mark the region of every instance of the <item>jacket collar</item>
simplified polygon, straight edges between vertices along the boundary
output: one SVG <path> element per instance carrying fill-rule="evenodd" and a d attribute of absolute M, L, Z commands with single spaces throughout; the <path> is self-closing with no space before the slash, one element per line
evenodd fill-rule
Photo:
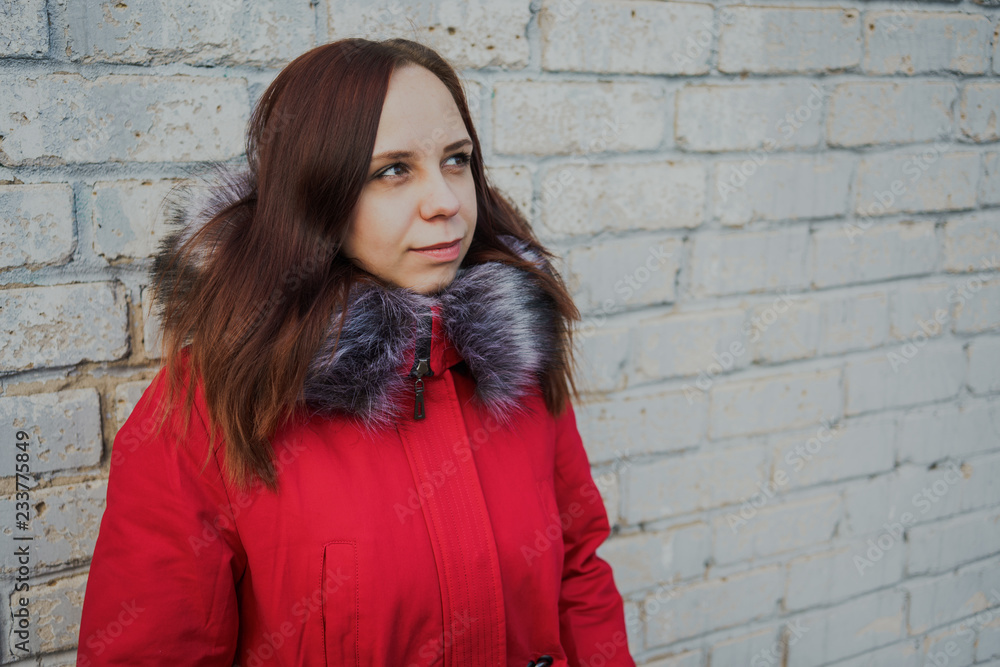
<path fill-rule="evenodd" d="M 335 352 L 333 348 L 342 313 L 332 316 L 326 336 L 310 362 L 300 399 L 311 414 L 344 416 L 370 431 L 387 427 L 402 419 L 414 419 L 415 387 L 414 363 L 416 358 L 428 358 L 432 374 L 423 378 L 427 384 L 462 361 L 475 380 L 474 400 L 502 425 L 509 424 L 525 407 L 524 397 L 536 389 L 549 367 L 550 353 L 557 343 L 555 306 L 533 275 L 519 268 L 496 261 L 461 267 L 450 284 L 435 295 L 423 295 L 402 287 L 384 287 L 371 282 L 355 283 L 347 299 L 346 317 Z M 175 246 L 231 203 L 251 194 L 254 184 L 248 170 L 221 168 L 174 191 L 168 201 L 168 222 L 180 228 L 164 244 Z M 520 257 L 553 274 L 552 266 L 528 243 L 508 234 L 499 239 Z"/>
<path fill-rule="evenodd" d="M 315 414 L 344 414 L 369 430 L 386 427 L 401 419 L 414 420 L 419 359 L 428 359 L 429 373 L 422 378 L 426 388 L 447 369 L 464 362 L 475 381 L 475 399 L 499 424 L 507 424 L 524 408 L 526 395 L 535 389 L 547 368 L 548 352 L 556 345 L 553 304 L 529 272 L 500 262 L 487 262 L 460 268 L 452 282 L 436 295 L 422 295 L 405 288 L 380 286 L 373 283 L 356 283 L 348 297 L 347 314 L 336 352 L 332 351 L 341 314 L 332 317 L 326 338 L 312 359 L 303 389 L 304 402 Z M 521 257 L 547 268 L 548 264 L 523 241 L 505 234 L 500 239 Z"/>

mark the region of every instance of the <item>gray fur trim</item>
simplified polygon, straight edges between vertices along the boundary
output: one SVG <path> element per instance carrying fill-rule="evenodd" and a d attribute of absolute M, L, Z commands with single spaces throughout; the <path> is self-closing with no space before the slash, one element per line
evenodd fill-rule
<path fill-rule="evenodd" d="M 497 261 L 459 268 L 453 281 L 436 295 L 423 295 L 400 287 L 387 288 L 367 283 L 355 286 L 348 300 L 348 312 L 336 353 L 330 358 L 341 313 L 332 318 L 327 339 L 312 361 L 304 388 L 305 401 L 318 413 L 342 413 L 370 430 L 388 427 L 413 409 L 413 381 L 401 365 L 416 345 L 418 318 L 437 303 L 445 334 L 462 357 L 476 381 L 475 399 L 500 425 L 509 425 L 524 408 L 523 399 L 533 386 L 538 384 L 547 368 L 547 352 L 556 347 L 554 305 L 532 275 L 518 268 Z M 500 237 L 518 255 L 544 267 L 548 264 L 522 241 L 511 236 Z"/>

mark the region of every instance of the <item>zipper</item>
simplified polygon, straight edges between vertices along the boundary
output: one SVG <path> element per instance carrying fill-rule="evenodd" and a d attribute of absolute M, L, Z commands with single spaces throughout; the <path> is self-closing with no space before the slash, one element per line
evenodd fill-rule
<path fill-rule="evenodd" d="M 415 379 L 414 383 L 415 397 L 414 420 L 423 420 L 426 415 L 425 409 L 423 377 L 435 375 L 430 365 L 430 358 L 432 331 L 432 314 L 428 313 L 418 319 L 418 332 L 414 358 L 414 364 L 409 375 Z"/>

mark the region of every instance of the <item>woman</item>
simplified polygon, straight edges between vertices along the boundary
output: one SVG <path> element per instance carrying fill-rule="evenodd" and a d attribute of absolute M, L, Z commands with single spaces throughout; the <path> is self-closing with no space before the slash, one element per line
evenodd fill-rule
<path fill-rule="evenodd" d="M 266 90 L 250 121 L 247 171 L 222 172 L 172 205 L 179 229 L 165 241 L 153 268 L 164 313 L 164 365 L 115 438 L 105 511 L 88 579 L 77 664 L 87 665 L 630 665 L 622 605 L 609 565 L 594 554 L 610 531 L 568 399 L 572 385 L 569 321 L 580 316 L 522 216 L 487 183 L 478 141 L 456 73 L 436 53 L 411 41 L 345 40 L 316 48 L 293 61 Z"/>

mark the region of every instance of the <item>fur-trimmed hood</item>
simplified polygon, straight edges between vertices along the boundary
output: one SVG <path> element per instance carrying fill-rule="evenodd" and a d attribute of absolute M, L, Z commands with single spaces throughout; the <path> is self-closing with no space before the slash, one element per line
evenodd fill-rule
<path fill-rule="evenodd" d="M 391 426 L 397 419 L 413 417 L 417 358 L 460 359 L 476 381 L 475 399 L 498 422 L 505 425 L 521 410 L 524 397 L 538 385 L 549 368 L 552 351 L 557 348 L 555 304 L 529 272 L 498 261 L 460 267 L 453 281 L 436 295 L 423 295 L 402 287 L 385 287 L 365 281 L 354 285 L 348 297 L 346 317 L 335 354 L 333 348 L 342 313 L 332 316 L 326 336 L 311 360 L 303 390 L 304 405 L 314 413 L 346 417 L 370 430 Z M 177 187 L 167 201 L 167 222 L 174 230 L 164 241 L 152 271 L 163 271 L 163 258 L 221 210 L 253 191 L 252 177 L 247 170 L 219 169 Z M 505 234 L 499 238 L 519 256 L 553 274 L 551 264 L 524 241 Z M 173 270 L 194 275 L 197 266 L 183 266 Z M 458 354 L 441 355 L 448 346 Z M 431 368 L 431 377 L 445 369 Z"/>

